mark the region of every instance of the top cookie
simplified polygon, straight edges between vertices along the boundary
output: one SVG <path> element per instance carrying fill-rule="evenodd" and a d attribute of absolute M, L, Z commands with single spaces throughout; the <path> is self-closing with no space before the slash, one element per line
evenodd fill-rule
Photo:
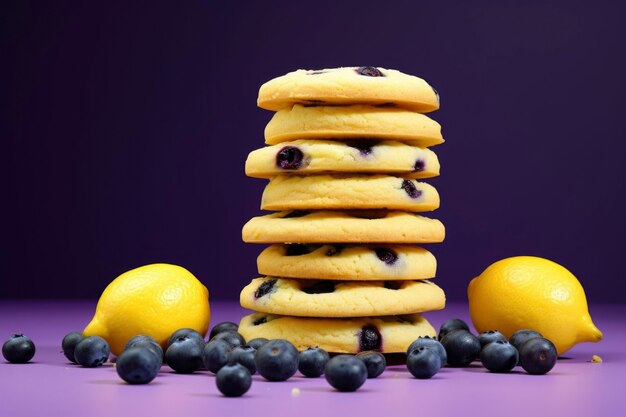
<path fill-rule="evenodd" d="M 258 106 L 265 109 L 276 111 L 292 107 L 295 104 L 312 105 L 339 105 L 362 104 L 393 106 L 397 106 L 424 113 L 439 109 L 439 97 L 436 91 L 423 79 L 394 70 L 368 66 L 366 67 L 347 67 L 318 70 L 298 70 L 270 80 L 261 86 L 257 102 Z"/>

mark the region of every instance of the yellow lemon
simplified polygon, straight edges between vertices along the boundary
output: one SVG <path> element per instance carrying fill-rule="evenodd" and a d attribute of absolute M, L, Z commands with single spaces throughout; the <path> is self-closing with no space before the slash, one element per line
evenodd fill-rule
<path fill-rule="evenodd" d="M 599 342 L 603 336 L 601 332 L 593 323 L 589 314 L 585 293 L 580 283 L 574 275 L 561 265 L 543 258 L 527 256 L 519 256 L 501 260 L 491 265 L 469 283 L 468 294 L 471 319 L 477 331 L 498 330 L 508 338 L 516 331 L 522 329 L 531 329 L 539 332 L 545 337 L 553 342 L 559 355 L 569 350 L 574 345 L 581 342 Z"/>
<path fill-rule="evenodd" d="M 164 349 L 171 334 L 181 328 L 191 328 L 204 335 L 208 329 L 210 317 L 208 290 L 196 277 L 183 267 L 167 264 L 151 264 L 134 269 L 124 273 L 111 282 L 106 288 L 99 299 L 94 317 L 83 331 L 84 336 L 102 336 L 109 344 L 113 354 L 118 355 L 122 352 L 127 341 L 132 337 L 139 334 L 151 335 Z"/>

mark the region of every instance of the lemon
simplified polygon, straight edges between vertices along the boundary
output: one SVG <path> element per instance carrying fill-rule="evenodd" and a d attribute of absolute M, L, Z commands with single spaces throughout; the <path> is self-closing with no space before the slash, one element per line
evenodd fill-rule
<path fill-rule="evenodd" d="M 93 319 L 83 331 L 84 336 L 99 336 L 107 340 L 113 354 L 118 355 L 122 352 L 127 341 L 137 334 L 151 335 L 165 350 L 168 339 L 173 332 L 181 328 L 191 328 L 204 335 L 209 327 L 210 312 L 207 288 L 193 275 L 183 267 L 169 264 L 151 264 L 128 271 L 119 276 L 108 285 L 99 299 Z"/>
<path fill-rule="evenodd" d="M 574 275 L 561 265 L 543 258 L 528 256 L 519 256 L 501 260 L 491 265 L 477 277 L 472 280 L 468 287 L 468 296 L 471 320 L 478 331 L 498 330 L 508 338 L 516 331 L 522 329 L 529 329 L 537 331 L 554 343 L 559 356 L 570 349 L 576 344 L 583 342 L 599 342 L 603 336 L 601 332 L 593 323 L 589 314 L 585 293 L 580 283 Z"/>

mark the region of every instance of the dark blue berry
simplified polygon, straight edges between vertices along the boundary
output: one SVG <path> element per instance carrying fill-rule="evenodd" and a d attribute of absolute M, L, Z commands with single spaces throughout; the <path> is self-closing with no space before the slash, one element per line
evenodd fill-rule
<path fill-rule="evenodd" d="M 335 282 L 330 280 L 321 280 L 311 284 L 307 283 L 307 285 L 301 289 L 302 291 L 308 294 L 318 294 L 331 293 L 335 291 Z"/>
<path fill-rule="evenodd" d="M 213 339 L 213 337 L 219 333 L 227 331 L 238 331 L 238 324 L 234 323 L 235 322 L 225 321 L 227 322 L 223 322 L 219 323 L 212 328 L 209 335 L 209 340 Z"/>
<path fill-rule="evenodd" d="M 490 371 L 499 373 L 508 372 L 514 368 L 518 362 L 518 358 L 519 358 L 517 349 L 508 342 L 503 340 L 496 340 L 483 346 L 480 353 L 480 360 L 484 367 Z"/>
<path fill-rule="evenodd" d="M 355 391 L 362 386 L 367 378 L 367 369 L 363 361 L 352 355 L 341 354 L 334 357 L 328 361 L 324 370 L 325 377 L 329 384 L 339 391 L 350 392 Z"/>
<path fill-rule="evenodd" d="M 374 250 L 378 258 L 383 262 L 388 265 L 392 265 L 397 261 L 398 257 L 396 253 L 390 249 L 386 248 L 375 248 Z"/>
<path fill-rule="evenodd" d="M 268 342 L 268 339 L 264 338 L 255 338 L 247 342 L 247 345 L 257 350 L 264 344 Z"/>
<path fill-rule="evenodd" d="M 384 77 L 384 75 L 378 68 L 371 66 L 362 66 L 364 67 L 359 67 L 355 70 L 357 74 L 370 77 Z"/>
<path fill-rule="evenodd" d="M 298 256 L 307 254 L 311 253 L 311 249 L 309 245 L 303 244 L 288 244 L 286 247 L 285 256 Z"/>
<path fill-rule="evenodd" d="M 135 346 L 123 351 L 117 359 L 115 368 L 119 376 L 125 381 L 130 384 L 146 384 L 152 381 L 157 375 L 160 369 L 162 362 L 161 358 L 152 350 L 148 348 Z M 147 343 L 145 341 L 137 343 Z"/>
<path fill-rule="evenodd" d="M 377 328 L 371 325 L 363 327 L 359 333 L 359 351 L 364 351 L 375 350 L 380 351 L 382 344 L 382 338 Z"/>
<path fill-rule="evenodd" d="M 441 369 L 441 360 L 439 354 L 432 347 L 420 346 L 410 351 L 407 357 L 407 368 L 413 376 L 419 379 L 428 379 L 435 375 Z"/>
<path fill-rule="evenodd" d="M 448 364 L 455 367 L 463 367 L 468 365 L 480 355 L 480 343 L 477 337 L 466 330 L 460 329 L 449 333 L 440 341 L 446 351 Z"/>
<path fill-rule="evenodd" d="M 245 344 L 245 340 L 242 335 L 236 331 L 227 331 L 219 333 L 212 338 L 211 341 L 216 340 L 223 340 L 229 344 L 233 348 L 240 346 Z"/>
<path fill-rule="evenodd" d="M 517 331 L 511 335 L 508 342 L 512 345 L 520 352 L 522 345 L 529 340 L 538 337 L 544 337 L 540 333 L 532 330 L 527 329 L 523 329 Z M 521 356 L 519 361 L 518 359 L 518 365 L 522 364 L 521 363 Z"/>
<path fill-rule="evenodd" d="M 167 347 L 171 346 L 172 343 L 182 337 L 185 337 L 196 340 L 203 344 L 205 343 L 204 336 L 195 330 L 188 328 L 183 328 L 175 331 L 170 337 L 168 341 Z"/>
<path fill-rule="evenodd" d="M 407 357 L 411 351 L 417 348 L 421 347 L 425 347 L 429 348 L 437 353 L 440 359 L 440 367 L 443 367 L 447 361 L 447 354 L 445 349 L 442 344 L 438 341 L 427 336 L 425 337 L 419 337 L 413 342 L 411 344 L 407 350 Z"/>
<path fill-rule="evenodd" d="M 535 337 L 525 342 L 521 347 L 519 351 L 520 362 L 523 369 L 529 374 L 538 375 L 544 374 L 550 371 L 554 366 L 558 357 L 556 349 L 552 342 L 542 337 Z"/>
<path fill-rule="evenodd" d="M 438 340 L 441 341 L 446 334 L 454 330 L 462 329 L 469 331 L 469 327 L 468 327 L 467 323 L 462 320 L 457 318 L 453 318 L 448 320 L 441 325 L 438 335 Z"/>
<path fill-rule="evenodd" d="M 264 281 L 263 281 L 256 290 L 253 296 L 257 299 L 275 291 L 275 285 L 277 281 L 276 279 L 272 279 Z"/>
<path fill-rule="evenodd" d="M 481 348 L 492 342 L 501 341 L 506 341 L 506 340 L 505 336 L 500 333 L 499 331 L 495 330 L 490 330 L 480 334 L 478 337 L 481 345 Z"/>
<path fill-rule="evenodd" d="M 404 179 L 402 182 L 401 188 L 403 188 L 408 195 L 413 199 L 417 199 L 418 198 L 422 195 L 422 191 L 417 189 L 413 181 Z"/>
<path fill-rule="evenodd" d="M 34 344 L 31 339 L 21 334 L 14 334 L 2 345 L 2 354 L 7 361 L 11 363 L 25 363 L 29 361 L 34 357 L 36 349 Z"/>
<path fill-rule="evenodd" d="M 255 356 L 256 350 L 248 345 L 236 346 L 230 353 L 228 360 L 228 364 L 232 365 L 233 364 L 238 363 L 245 367 L 250 373 L 252 375 L 256 373 Z"/>
<path fill-rule="evenodd" d="M 83 338 L 76 346 L 74 353 L 76 362 L 85 367 L 98 367 L 107 361 L 110 353 L 110 349 L 108 343 L 102 338 L 98 336 L 91 336 Z"/>
<path fill-rule="evenodd" d="M 285 169 L 294 170 L 298 169 L 302 166 L 304 159 L 304 155 L 302 151 L 298 148 L 294 146 L 285 146 L 277 153 L 276 158 L 276 166 L 281 169 Z"/>
<path fill-rule="evenodd" d="M 175 339 L 167 349 L 164 356 L 166 364 L 176 372 L 185 374 L 192 373 L 201 368 L 203 364 L 202 359 L 204 343 L 193 337 L 187 336 L 180 336 L 176 339 Z"/>
<path fill-rule="evenodd" d="M 382 353 L 374 351 L 365 351 L 357 354 L 356 357 L 364 362 L 367 370 L 367 378 L 376 378 L 384 372 L 386 365 L 386 361 L 385 357 Z"/>
<path fill-rule="evenodd" d="M 150 336 L 146 335 L 136 335 L 131 338 L 126 344 L 124 350 L 127 350 L 134 347 L 139 347 L 148 349 L 155 353 L 159 359 L 161 363 L 163 362 L 164 354 L 163 350 L 159 343 L 155 339 Z"/>
<path fill-rule="evenodd" d="M 224 340 L 219 339 L 215 340 L 212 340 L 203 347 L 203 364 L 211 373 L 216 373 L 224 366 L 228 363 L 230 353 L 233 349 L 229 343 Z"/>
<path fill-rule="evenodd" d="M 288 341 L 283 339 L 275 339 L 267 342 L 258 349 L 255 358 L 255 362 L 257 370 L 264 378 L 270 381 L 284 381 L 294 375 L 298 368 L 298 352 L 294 345 Z"/>
<path fill-rule="evenodd" d="M 354 141 L 347 141 L 344 143 L 348 146 L 359 150 L 359 153 L 363 156 L 370 155 L 373 151 L 373 147 L 379 143 L 375 140 L 356 140 Z"/>
<path fill-rule="evenodd" d="M 231 397 L 237 397 L 242 395 L 248 391 L 251 385 L 252 381 L 250 372 L 243 366 L 239 363 L 231 365 L 226 365 L 219 370 L 216 375 L 216 385 L 220 392 L 226 396 Z"/>
<path fill-rule="evenodd" d="M 303 376 L 310 377 L 319 377 L 324 372 L 324 368 L 329 359 L 329 354 L 324 350 L 318 347 L 313 348 L 309 348 L 299 353 L 299 362 L 298 369 Z"/>
<path fill-rule="evenodd" d="M 76 332 L 71 332 L 64 336 L 62 343 L 62 349 L 65 356 L 71 363 L 76 363 L 74 355 L 74 351 L 76 346 L 83 338 L 82 333 Z"/>
<path fill-rule="evenodd" d="M 424 170 L 425 168 L 425 161 L 421 159 L 417 159 L 415 162 L 414 167 L 414 171 L 416 172 L 420 172 Z"/>

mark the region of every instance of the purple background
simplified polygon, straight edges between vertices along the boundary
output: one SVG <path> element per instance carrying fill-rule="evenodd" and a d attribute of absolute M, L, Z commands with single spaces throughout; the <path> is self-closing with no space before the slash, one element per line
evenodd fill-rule
<path fill-rule="evenodd" d="M 151 262 L 173 262 L 189 268 L 209 287 L 213 298 L 237 300 L 239 289 L 256 275 L 255 257 L 262 247 L 242 244 L 239 231 L 249 217 L 257 215 L 264 181 L 243 176 L 246 153 L 263 145 L 263 129 L 272 114 L 255 107 L 257 91 L 263 82 L 294 69 L 374 64 L 422 76 L 435 86 L 442 96 L 442 110 L 432 114 L 442 125 L 447 144 L 435 148 L 442 162 L 442 176 L 434 181 L 442 196 L 442 208 L 433 214 L 447 225 L 447 242 L 431 248 L 439 260 L 438 282 L 452 299 L 464 300 L 467 282 L 498 258 L 522 254 L 543 256 L 562 263 L 581 279 L 591 302 L 623 301 L 623 237 L 626 233 L 623 161 L 626 148 L 623 123 L 625 111 L 624 4 L 618 1 L 521 3 L 517 2 L 356 2 L 135 2 L 116 6 L 75 1 L 41 5 L 18 0 L 0 5 L 0 161 L 1 195 L 0 298 L 96 298 L 109 281 L 127 269 Z"/>

